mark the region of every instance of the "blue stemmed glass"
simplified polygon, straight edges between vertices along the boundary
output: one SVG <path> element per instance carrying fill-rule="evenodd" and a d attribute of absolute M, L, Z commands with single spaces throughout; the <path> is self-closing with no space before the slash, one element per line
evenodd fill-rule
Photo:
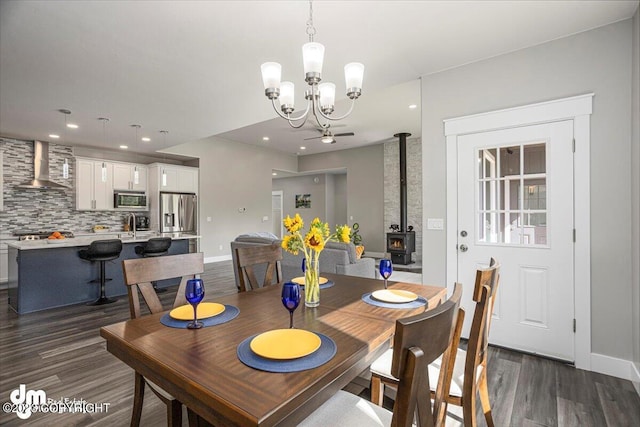
<path fill-rule="evenodd" d="M 197 307 L 199 303 L 203 300 L 205 292 L 204 285 L 202 279 L 189 279 L 186 285 L 185 296 L 188 302 L 193 306 L 194 312 L 194 320 L 187 325 L 187 328 L 192 329 L 198 329 L 203 327 L 203 323 L 197 320 Z"/>
<path fill-rule="evenodd" d="M 303 275 L 306 271 L 306 258 L 303 257 L 302 260 L 301 268 L 303 273 Z"/>
<path fill-rule="evenodd" d="M 289 312 L 290 316 L 290 324 L 289 328 L 293 328 L 293 314 L 295 310 L 298 306 L 300 302 L 300 288 L 298 284 L 293 282 L 284 282 L 282 290 L 282 302 L 285 307 Z"/>
<path fill-rule="evenodd" d="M 384 280 L 384 288 L 387 289 L 387 281 L 388 279 L 391 275 L 393 271 L 392 263 L 390 259 L 380 259 L 379 269 L 380 273 Z"/>

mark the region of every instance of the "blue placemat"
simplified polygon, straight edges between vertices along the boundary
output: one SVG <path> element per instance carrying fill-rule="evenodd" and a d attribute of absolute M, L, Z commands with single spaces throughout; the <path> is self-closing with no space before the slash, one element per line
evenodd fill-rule
<path fill-rule="evenodd" d="M 427 304 L 427 301 L 424 297 L 420 296 L 415 300 L 407 303 L 389 303 L 377 300 L 372 297 L 371 293 L 367 293 L 362 296 L 362 300 L 366 303 L 375 306 L 386 308 L 403 309 L 418 308 L 423 306 Z"/>
<path fill-rule="evenodd" d="M 237 307 L 225 304 L 225 310 L 221 314 L 204 319 L 198 319 L 202 322 L 204 327 L 212 326 L 225 323 L 235 318 L 239 315 L 240 311 Z M 162 324 L 169 327 L 187 329 L 187 324 L 191 321 L 178 320 L 173 318 L 167 313 L 160 318 Z"/>
<path fill-rule="evenodd" d="M 324 334 L 316 333 L 321 339 L 321 345 L 314 353 L 300 358 L 289 360 L 277 360 L 264 358 L 256 354 L 251 350 L 250 345 L 251 340 L 259 334 L 254 335 L 246 339 L 239 344 L 237 350 L 237 355 L 241 362 L 250 367 L 260 370 L 269 372 L 284 373 L 296 372 L 315 368 L 322 365 L 330 360 L 335 356 L 337 349 L 335 342 L 330 338 Z"/>

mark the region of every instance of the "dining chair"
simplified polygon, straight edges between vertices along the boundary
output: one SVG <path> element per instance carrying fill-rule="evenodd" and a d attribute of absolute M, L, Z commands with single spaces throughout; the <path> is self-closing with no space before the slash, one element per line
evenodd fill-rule
<path fill-rule="evenodd" d="M 434 397 L 437 384 L 432 380 L 444 371 L 444 382 L 450 385 L 445 397 L 446 403 L 462 407 L 465 427 L 476 427 L 476 392 L 479 396 L 486 422 L 489 427 L 494 427 L 487 384 L 487 371 L 488 337 L 495 298 L 497 294 L 500 265 L 491 257 L 489 268 L 477 269 L 473 295 L 475 306 L 466 351 L 459 348 L 464 316 L 459 316 L 455 324 L 450 350 L 446 356 L 431 363 L 428 368 L 431 380 L 430 384 L 431 396 Z M 397 386 L 398 381 L 391 372 L 391 354 L 387 352 L 371 364 L 371 384 L 372 402 L 382 406 L 384 386 Z M 446 410 L 440 414 L 443 423 L 446 416 Z"/>
<path fill-rule="evenodd" d="M 364 426 L 438 427 L 442 426 L 437 415 L 443 406 L 445 389 L 449 386 L 445 382 L 444 375 L 437 380 L 439 386 L 435 397 L 433 410 L 426 386 L 431 381 L 427 365 L 440 357 L 449 349 L 453 329 L 459 309 L 462 288 L 461 284 L 456 284 L 452 297 L 438 307 L 413 316 L 396 320 L 395 333 L 393 339 L 391 371 L 395 377 L 399 378 L 397 386 L 398 390 L 392 412 L 368 401 L 345 391 L 339 391 L 298 425 L 303 427 L 328 426 Z M 450 359 L 444 357 L 445 362 Z"/>
<path fill-rule="evenodd" d="M 161 312 L 165 310 L 153 287 L 152 282 L 169 279 L 182 278 L 172 307 L 176 307 L 187 304 L 185 296 L 186 281 L 204 272 L 203 253 L 190 253 L 186 254 L 157 257 L 130 259 L 122 261 L 125 284 L 127 285 L 130 313 L 132 320 L 141 317 L 142 313 L 139 294 L 141 294 L 151 314 Z M 135 373 L 134 402 L 131 421 L 131 426 L 139 426 L 141 417 L 144 397 L 145 386 L 149 387 L 153 392 L 167 406 L 167 422 L 169 426 L 182 426 L 182 403 L 176 399 L 157 385 L 146 379 L 136 371 Z"/>
<path fill-rule="evenodd" d="M 282 248 L 277 244 L 272 244 L 268 245 L 260 245 L 239 247 L 235 247 L 237 264 L 235 267 L 237 270 L 239 292 L 244 292 L 277 283 L 282 282 L 282 272 L 281 268 L 282 254 Z M 264 269 L 264 277 L 261 283 L 256 274 L 258 269 L 260 270 Z"/>

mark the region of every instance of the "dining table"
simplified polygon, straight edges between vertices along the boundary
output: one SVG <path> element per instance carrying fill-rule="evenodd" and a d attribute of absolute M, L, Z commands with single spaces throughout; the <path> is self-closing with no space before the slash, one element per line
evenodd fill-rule
<path fill-rule="evenodd" d="M 286 373 L 268 372 L 248 366 L 239 359 L 238 348 L 248 337 L 265 332 L 289 327 L 289 314 L 280 301 L 282 285 L 277 284 L 254 290 L 216 298 L 212 301 L 237 308 L 240 314 L 228 322 L 198 329 L 184 329 L 164 326 L 161 322 L 162 312 L 102 327 L 99 334 L 106 340 L 107 350 L 135 370 L 171 394 L 205 422 L 215 426 L 284 426 L 297 424 L 360 374 L 390 346 L 397 319 L 423 312 L 436 306 L 446 297 L 446 287 L 389 281 L 389 289 L 401 289 L 413 292 L 427 301 L 421 307 L 405 308 L 401 304 L 390 308 L 369 304 L 363 299 L 364 295 L 383 288 L 383 281 L 374 279 L 323 273 L 334 285 L 320 291 L 320 306 L 313 308 L 304 307 L 304 295 L 294 315 L 294 327 L 329 337 L 335 344 L 335 355 L 318 367 Z"/>

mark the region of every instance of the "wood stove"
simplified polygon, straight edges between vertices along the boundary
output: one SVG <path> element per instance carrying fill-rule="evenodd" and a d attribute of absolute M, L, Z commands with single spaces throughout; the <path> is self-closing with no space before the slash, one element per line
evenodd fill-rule
<path fill-rule="evenodd" d="M 407 182 L 406 159 L 406 138 L 412 134 L 407 133 L 400 133 L 393 135 L 399 138 L 400 181 L 400 226 L 392 225 L 392 232 L 387 233 L 387 251 L 391 256 L 392 263 L 397 264 L 407 265 L 412 263 L 411 255 L 415 250 L 415 233 L 412 226 L 407 226 Z"/>

